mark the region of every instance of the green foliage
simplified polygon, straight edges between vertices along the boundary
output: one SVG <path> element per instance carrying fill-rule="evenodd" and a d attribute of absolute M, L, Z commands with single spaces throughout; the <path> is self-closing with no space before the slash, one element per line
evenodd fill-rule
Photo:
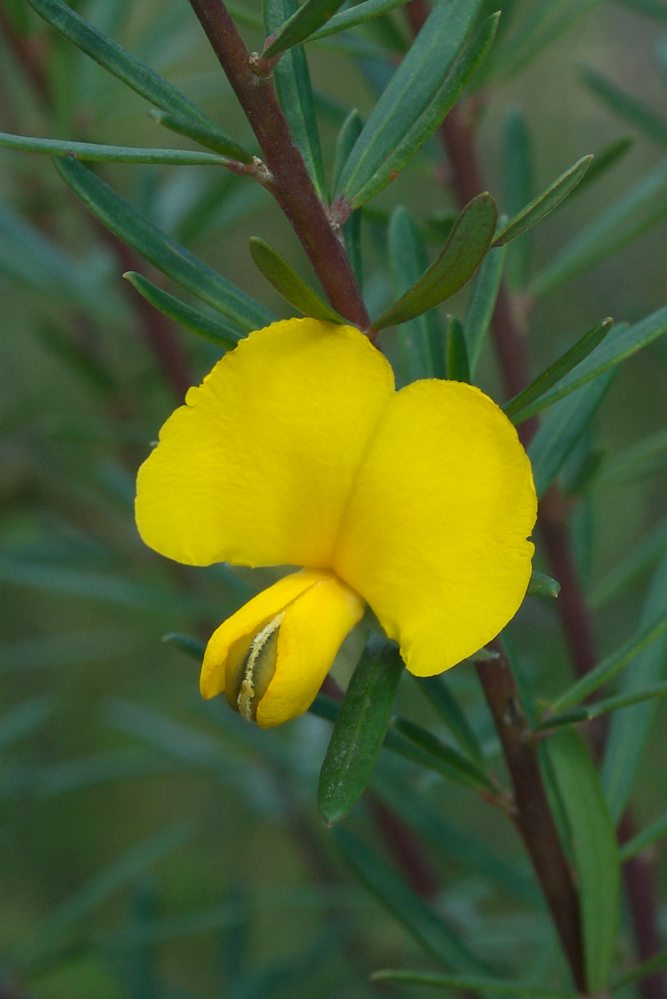
<path fill-rule="evenodd" d="M 667 322 L 660 237 L 665 212 L 667 123 L 651 93 L 654 56 L 642 39 L 666 22 L 662 3 L 636 0 L 598 6 L 597 0 L 438 0 L 424 5 L 397 0 L 283 0 L 224 4 L 253 56 L 242 60 L 286 142 L 268 160 L 262 106 L 246 116 L 206 42 L 206 16 L 223 5 L 6 0 L 0 15 L 0 274 L 4 331 L 0 372 L 0 589 L 0 735 L 4 919 L 0 933 L 0 993 L 67 999 L 170 999 L 191 994 L 246 999 L 371 999 L 380 982 L 414 992 L 554 998 L 613 994 L 648 999 L 643 979 L 667 969 L 667 955 L 633 956 L 639 901 L 620 866 L 641 855 L 657 896 L 664 865 L 655 848 L 667 835 L 660 776 L 665 763 L 659 727 L 667 689 L 664 377 Z M 190 568 L 159 559 L 141 546 L 132 522 L 134 475 L 166 414 L 245 333 L 271 322 L 278 292 L 278 314 L 351 322 L 351 300 L 322 279 L 337 253 L 348 257 L 347 292 L 356 283 L 399 386 L 424 377 L 468 381 L 495 397 L 526 441 L 549 535 L 535 531 L 536 563 L 521 612 L 498 641 L 446 674 L 399 683 L 404 668 L 394 646 L 364 647 L 360 632 L 346 643 L 333 669 L 341 698 L 319 694 L 306 717 L 281 731 L 260 732 L 217 703 L 198 701 L 197 671 L 213 628 L 283 569 Z M 564 854 L 580 921 L 581 969 L 555 930 L 559 915 L 542 894 L 556 850 Z M 533 763 L 557 832 L 521 796 Z M 299 196 L 286 199 L 280 167 L 303 157 Z M 638 803 L 634 833 L 619 847 L 615 825 Z M 488 672 L 506 691 L 495 722 Z"/>
<path fill-rule="evenodd" d="M 320 774 L 318 794 L 318 805 L 323 818 L 330 824 L 337 822 L 345 816 L 363 793 L 368 783 L 385 736 L 396 692 L 403 670 L 403 663 L 395 646 L 385 646 L 374 650 L 369 649 L 360 659 L 349 685 L 347 693 L 334 727 Z"/>
<path fill-rule="evenodd" d="M 455 294 L 473 275 L 490 245 L 496 218 L 495 202 L 487 192 L 479 195 L 465 207 L 454 223 L 449 237 L 443 249 L 436 259 L 408 291 L 373 322 L 374 329 L 380 330 L 386 327 L 404 322 L 428 311 Z"/>
<path fill-rule="evenodd" d="M 343 169 L 338 188 L 339 197 L 353 208 L 360 206 L 377 194 L 404 166 L 430 136 L 456 101 L 490 48 L 497 22 L 497 17 L 488 19 L 470 43 L 465 44 L 474 24 L 481 1 L 454 0 L 452 4 L 437 4 L 405 59 L 401 63 L 364 126 Z"/>

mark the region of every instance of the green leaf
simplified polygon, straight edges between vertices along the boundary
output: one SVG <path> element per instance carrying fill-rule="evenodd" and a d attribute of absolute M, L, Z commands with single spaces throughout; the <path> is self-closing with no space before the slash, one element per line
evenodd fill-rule
<path fill-rule="evenodd" d="M 421 762 L 440 773 L 444 776 L 472 789 L 496 793 L 497 788 L 481 767 L 475 762 L 441 740 L 425 728 L 399 716 L 392 721 L 391 736 L 386 743 L 389 749 L 396 733 L 416 748 L 415 762 Z"/>
<path fill-rule="evenodd" d="M 526 232 L 554 210 L 570 193 L 580 182 L 591 164 L 594 156 L 588 155 L 579 160 L 563 173 L 516 215 L 503 225 L 495 235 L 493 241 L 494 246 L 504 245 Z"/>
<path fill-rule="evenodd" d="M 539 987 L 528 983 L 512 983 L 505 980 L 456 975 L 445 975 L 417 971 L 384 969 L 372 973 L 370 977 L 372 981 L 383 981 L 410 984 L 469 993 L 484 993 L 489 992 L 499 995 L 517 996 L 523 999 L 529 996 L 533 999 L 576 999 L 576 993 Z"/>
<path fill-rule="evenodd" d="M 205 642 L 192 636 L 173 632 L 163 635 L 162 641 L 166 644 L 172 645 L 182 651 L 191 658 L 195 659 L 199 664 L 202 661 L 206 647 Z"/>
<path fill-rule="evenodd" d="M 487 252 L 475 277 L 463 322 L 471 378 L 474 377 L 490 326 L 502 278 L 504 265 L 507 251 L 505 247 L 498 247 Z"/>
<path fill-rule="evenodd" d="M 459 320 L 455 317 L 449 315 L 447 324 L 446 339 L 447 348 L 446 353 L 446 377 L 451 380 L 470 383 L 471 377 L 465 337 L 463 328 Z"/>
<path fill-rule="evenodd" d="M 467 971 L 483 970 L 479 962 L 440 917 L 420 898 L 398 878 L 393 867 L 389 866 L 378 854 L 349 831 L 337 826 L 333 831 L 333 835 L 346 861 L 360 881 L 404 926 L 413 938 L 440 963 L 447 967 L 459 967 Z"/>
<path fill-rule="evenodd" d="M 616 947 L 619 918 L 620 872 L 615 829 L 606 805 L 598 773 L 581 739 L 572 729 L 563 729 L 542 743 L 541 749 L 554 776 L 562 809 L 566 817 L 579 890 L 587 986 L 592 994 L 606 989 Z"/>
<path fill-rule="evenodd" d="M 478 739 L 468 720 L 466 713 L 462 710 L 458 702 L 451 692 L 447 683 L 442 676 L 434 676 L 425 678 L 415 678 L 418 687 L 432 705 L 441 720 L 446 726 L 454 737 L 463 751 L 479 764 L 483 762 L 483 753 Z"/>
<path fill-rule="evenodd" d="M 667 332 L 667 307 L 663 307 L 634 324 L 619 323 L 604 335 L 601 343 L 539 398 L 539 410 L 543 409 L 562 399 L 573 391 L 598 378 Z M 602 332 L 597 328 L 586 335 L 593 339 Z M 525 407 L 524 412 L 530 412 L 530 407 Z"/>
<path fill-rule="evenodd" d="M 221 157 L 212 153 L 183 150 L 118 146 L 65 140 L 29 137 L 0 132 L 0 146 L 18 150 L 39 153 L 59 157 L 66 157 L 84 161 L 184 165 L 205 165 L 224 166 L 227 161 Z"/>
<path fill-rule="evenodd" d="M 548 3 L 527 6 L 528 13 L 520 27 L 504 44 L 489 69 L 488 77 L 495 80 L 511 78 L 521 71 L 581 17 L 603 0 L 549 0 Z"/>
<path fill-rule="evenodd" d="M 594 154 L 593 162 L 580 183 L 572 194 L 577 197 L 582 191 L 586 190 L 597 181 L 625 155 L 635 144 L 634 136 L 626 136 L 613 141 Z"/>
<path fill-rule="evenodd" d="M 50 700 L 44 696 L 37 696 L 28 700 L 0 716 L 0 753 L 4 753 L 16 743 L 22 739 L 32 735 L 45 721 L 52 712 Z"/>
<path fill-rule="evenodd" d="M 201 126 L 198 122 L 180 115 L 152 109 L 149 113 L 156 122 L 174 133 L 183 135 L 216 152 L 225 157 L 244 163 L 251 163 L 254 155 L 223 133 L 213 133 L 208 129 Z"/>
<path fill-rule="evenodd" d="M 614 199 L 610 208 L 598 215 L 590 222 L 578 230 L 577 234 L 531 282 L 527 291 L 533 296 L 540 297 L 552 291 L 565 282 L 608 257 L 641 234 L 664 216 L 667 211 L 667 162 L 661 162 L 656 168 L 646 175 L 623 197 Z"/>
<path fill-rule="evenodd" d="M 532 202 L 535 193 L 534 174 L 534 154 L 531 136 L 525 115 L 519 109 L 511 109 L 506 118 L 503 137 L 503 179 L 504 197 L 502 202 L 504 215 L 512 217 L 518 214 L 526 204 Z M 526 236 L 513 243 L 509 250 L 506 265 L 506 278 L 509 289 L 514 292 L 518 291 L 526 285 L 530 269 L 532 241 Z"/>
<path fill-rule="evenodd" d="M 667 121 L 660 116 L 649 107 L 619 87 L 611 80 L 591 68 L 585 67 L 580 70 L 580 76 L 584 83 L 606 106 L 629 122 L 649 138 L 663 145 L 667 145 Z"/>
<path fill-rule="evenodd" d="M 120 302 L 110 291 L 107 281 L 102 281 L 96 263 L 85 257 L 75 258 L 36 227 L 6 207 L 0 205 L 0 274 L 39 292 L 38 301 L 73 304 L 103 321 L 116 321 L 123 319 Z"/>
<path fill-rule="evenodd" d="M 401 724 L 407 723 L 404 719 L 399 721 L 399 727 L 394 721 L 386 733 L 383 744 L 384 748 L 423 768 L 462 786 L 478 790 L 481 785 L 479 769 L 471 768 L 471 761 L 456 750 L 438 741 L 437 747 L 427 745 L 419 738 L 411 738 L 399 730 Z M 319 693 L 309 710 L 318 717 L 330 722 L 336 722 L 340 714 L 340 702 Z"/>
<path fill-rule="evenodd" d="M 345 119 L 340 129 L 337 140 L 332 175 L 332 191 L 336 190 L 342 170 L 362 130 L 362 120 L 358 110 L 354 108 Z"/>
<path fill-rule="evenodd" d="M 549 575 L 533 570 L 526 595 L 543 598 L 554 599 L 558 597 L 561 589 L 560 583 Z"/>
<path fill-rule="evenodd" d="M 261 56 L 269 59 L 278 55 L 293 46 L 303 41 L 328 22 L 342 5 L 345 0 L 306 0 L 268 39 Z"/>
<path fill-rule="evenodd" d="M 638 655 L 667 633 L 667 608 L 663 608 L 649 624 L 642 624 L 629 640 L 599 663 L 552 703 L 551 708 L 554 713 L 559 713 L 576 705 L 612 679 L 622 670 L 635 661 Z"/>
<path fill-rule="evenodd" d="M 390 218 L 387 234 L 389 265 L 394 293 L 400 296 L 415 283 L 428 266 L 425 246 L 415 222 L 403 206 L 397 206 Z M 432 312 L 420 316 L 405 325 L 398 333 L 398 339 L 405 382 L 438 375 L 444 377 L 444 370 L 438 371 L 438 358 L 433 348 L 438 342 L 443 343 L 444 337 L 438 317 Z"/>
<path fill-rule="evenodd" d="M 361 117 L 358 111 L 354 108 L 343 122 L 337 139 L 331 181 L 331 187 L 332 193 L 337 187 L 339 178 L 345 163 L 362 129 Z M 361 245 L 361 211 L 353 211 L 343 226 L 343 235 L 348 256 L 360 287 L 362 286 L 363 272 Z"/>
<path fill-rule="evenodd" d="M 470 828 L 462 826 L 455 815 L 444 816 L 440 800 L 441 789 L 436 787 L 437 796 L 434 801 L 420 784 L 409 778 L 398 781 L 395 775 L 388 776 L 386 772 L 379 775 L 374 783 L 374 791 L 396 811 L 413 830 L 447 860 L 448 867 L 453 862 L 468 875 L 482 876 L 492 888 L 497 897 L 508 895 L 532 906 L 540 905 L 540 895 L 533 879 L 521 861 L 516 868 L 483 839 L 477 838 Z"/>
<path fill-rule="evenodd" d="M 274 70 L 274 81 L 280 104 L 289 126 L 293 142 L 301 151 L 307 170 L 320 197 L 324 199 L 326 190 L 318 130 L 308 64 L 302 47 L 296 46 L 284 54 Z M 264 0 L 264 14 L 266 31 L 271 34 L 300 9 L 297 0 Z"/>
<path fill-rule="evenodd" d="M 73 191 L 99 220 L 122 240 L 132 246 L 161 271 L 227 317 L 243 332 L 262 327 L 272 320 L 271 314 L 255 303 L 252 299 L 182 246 L 174 241 L 88 169 L 74 160 L 62 160 L 57 163 L 58 170 Z"/>
<path fill-rule="evenodd" d="M 625 988 L 629 985 L 642 981 L 642 980 L 667 967 L 667 948 L 665 948 L 646 961 L 637 966 L 624 976 L 611 983 L 610 992 L 615 992 Z"/>
<path fill-rule="evenodd" d="M 616 454 L 609 455 L 597 474 L 594 483 L 596 489 L 604 489 L 628 482 L 632 482 L 664 470 L 667 459 L 667 430 L 662 429 Z"/>
<path fill-rule="evenodd" d="M 159 311 L 184 328 L 214 343 L 225 350 L 233 348 L 240 338 L 237 330 L 217 320 L 212 319 L 160 288 L 148 279 L 135 272 L 126 272 L 123 276 L 138 292 L 146 300 Z"/>
<path fill-rule="evenodd" d="M 591 705 L 577 708 L 570 711 L 555 715 L 549 715 L 536 727 L 536 731 L 543 731 L 560 727 L 566 725 L 589 721 L 606 714 L 649 701 L 657 700 L 667 696 L 667 682 L 634 693 L 618 695 L 598 701 Z"/>
<path fill-rule="evenodd" d="M 620 849 L 620 860 L 624 863 L 643 852 L 654 843 L 667 836 L 667 813 L 638 833 L 634 837 L 623 844 Z"/>
<path fill-rule="evenodd" d="M 311 40 L 319 39 L 369 21 L 409 2 L 409 0 L 363 0 L 352 7 L 336 14 L 322 27 L 311 35 Z"/>
<path fill-rule="evenodd" d="M 117 892 L 144 876 L 149 869 L 171 852 L 184 844 L 191 832 L 190 825 L 180 821 L 161 830 L 155 835 L 134 847 L 73 892 L 68 899 L 57 908 L 38 929 L 35 940 L 24 947 L 18 958 L 19 966 L 34 968 L 64 947 L 73 933 L 80 929 L 85 929 L 88 918 L 96 909 Z"/>
<path fill-rule="evenodd" d="M 354 208 L 369 200 L 393 178 L 434 131 L 454 104 L 489 49 L 496 29 L 497 17 L 487 20 L 470 45 L 461 50 L 474 25 L 482 0 L 453 0 L 446 4 L 436 4 L 411 48 L 395 72 L 368 119 L 346 164 L 340 182 L 339 197 Z"/>
<path fill-rule="evenodd" d="M 14 584 L 32 587 L 40 591 L 65 594 L 88 600 L 133 608 L 141 608 L 162 615 L 169 611 L 173 613 L 184 612 L 203 614 L 210 610 L 207 601 L 191 593 L 185 594 L 171 590 L 163 585 L 138 582 L 126 576 L 115 575 L 108 572 L 96 572 L 78 567 L 74 568 L 59 563 L 51 564 L 44 560 L 2 554 L 0 558 L 0 579 Z"/>
<path fill-rule="evenodd" d="M 654 563 L 660 559 L 667 549 L 667 520 L 664 520 L 642 540 L 633 546 L 626 557 L 617 562 L 611 570 L 592 591 L 589 600 L 591 607 L 597 609 L 603 606 L 610 600 L 622 593 L 636 578 Z"/>
<path fill-rule="evenodd" d="M 27 0 L 35 12 L 80 49 L 152 104 L 170 113 L 192 120 L 224 142 L 227 138 L 217 124 L 194 105 L 171 84 L 137 58 L 99 31 L 79 15 L 64 0 Z"/>
<path fill-rule="evenodd" d="M 626 807 L 636 782 L 645 748 L 655 720 L 658 703 L 654 701 L 633 708 L 614 718 L 609 729 L 601 771 L 603 783 L 612 815 L 619 820 Z M 626 670 L 619 685 L 620 695 L 642 695 L 665 676 L 665 664 L 667 657 L 667 630 L 663 627 L 640 654 L 634 658 L 631 670 Z M 654 622 L 667 622 L 667 557 L 663 557 L 654 574 L 639 620 L 640 635 L 643 629 L 653 630 Z"/>
<path fill-rule="evenodd" d="M 318 790 L 318 807 L 324 819 L 331 825 L 345 816 L 363 793 L 369 781 L 385 736 L 404 665 L 396 646 L 386 644 L 379 648 L 367 648 L 360 660 L 351 679 L 334 728 L 321 769 Z"/>
<path fill-rule="evenodd" d="M 619 0 L 623 5 L 634 11 L 638 11 L 648 16 L 661 20 L 667 20 L 667 7 L 665 7 L 662 0 Z"/>
<path fill-rule="evenodd" d="M 494 199 L 487 193 L 482 193 L 468 203 L 456 220 L 449 238 L 440 254 L 412 287 L 396 302 L 373 322 L 373 327 L 378 330 L 413 318 L 435 307 L 458 291 L 474 274 L 489 246 L 496 220 L 496 209 Z"/>
<path fill-rule="evenodd" d="M 344 323 L 343 318 L 313 290 L 309 287 L 284 259 L 266 242 L 258 237 L 250 237 L 250 250 L 253 260 L 263 275 L 282 297 L 304 315 L 335 323 Z"/>
<path fill-rule="evenodd" d="M 608 317 L 590 330 L 566 352 L 544 371 L 528 386 L 521 392 L 510 400 L 503 408 L 506 414 L 514 423 L 518 424 L 532 417 L 542 409 L 541 400 L 548 390 L 561 381 L 567 374 L 590 354 L 605 338 L 611 329 L 614 321 Z"/>
<path fill-rule="evenodd" d="M 614 372 L 607 372 L 589 385 L 584 385 L 569 396 L 557 403 L 543 421 L 528 450 L 532 465 L 537 494 L 541 498 L 552 483 L 601 404 L 613 379 Z"/>

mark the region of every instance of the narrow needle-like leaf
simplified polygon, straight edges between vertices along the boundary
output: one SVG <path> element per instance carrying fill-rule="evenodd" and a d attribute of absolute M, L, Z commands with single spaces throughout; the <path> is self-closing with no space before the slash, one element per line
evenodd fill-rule
<path fill-rule="evenodd" d="M 305 0 L 301 7 L 270 36 L 262 53 L 263 57 L 270 58 L 278 55 L 287 49 L 303 41 L 316 31 L 330 19 L 343 4 L 344 0 Z"/>
<path fill-rule="evenodd" d="M 131 147 L 16 135 L 0 132 L 0 146 L 19 150 L 44 154 L 62 158 L 67 157 L 83 161 L 185 165 L 203 165 L 224 166 L 228 161 L 221 156 L 208 152 L 168 149 Z"/>
<path fill-rule="evenodd" d="M 403 671 L 403 663 L 397 649 L 391 644 L 378 649 L 367 649 L 361 658 L 351 680 L 332 733 L 320 774 L 318 793 L 319 810 L 326 821 L 331 824 L 343 818 L 363 793 L 369 781 L 385 736 L 399 681 Z"/>
<path fill-rule="evenodd" d="M 203 127 L 218 135 L 221 131 L 216 123 L 194 105 L 176 88 L 136 57 L 124 49 L 93 26 L 62 0 L 27 0 L 35 12 L 80 49 L 156 107 L 195 120 Z"/>
<path fill-rule="evenodd" d="M 103 181 L 79 162 L 69 159 L 57 160 L 58 169 L 68 185 L 94 215 L 107 227 L 143 255 L 164 273 L 230 319 L 243 332 L 262 327 L 272 320 L 271 314 L 181 245 L 171 239 L 150 220 L 122 198 Z"/>
<path fill-rule="evenodd" d="M 495 235 L 492 245 L 499 246 L 509 242 L 526 232 L 554 210 L 580 182 L 593 161 L 593 155 L 587 155 L 578 161 L 560 176 L 548 187 L 505 224 L 501 228 Z"/>
<path fill-rule="evenodd" d="M 383 969 L 370 975 L 372 981 L 382 981 L 411 984 L 455 991 L 461 993 L 488 993 L 518 997 L 522 999 L 529 996 L 533 999 L 576 999 L 575 992 L 545 988 L 526 983 L 513 983 L 502 979 L 482 978 L 464 975 L 446 975 L 416 971 Z"/>
<path fill-rule="evenodd" d="M 496 219 L 496 205 L 490 194 L 484 192 L 468 203 L 455 222 L 448 240 L 440 254 L 414 285 L 396 302 L 373 322 L 373 327 L 377 330 L 406 321 L 424 313 L 449 298 L 470 279 L 479 265 L 490 244 Z"/>
<path fill-rule="evenodd" d="M 528 386 L 503 407 L 506 414 L 514 422 L 518 424 L 528 419 L 541 410 L 541 397 L 593 351 L 604 339 L 612 327 L 613 322 L 612 318 L 607 318 L 587 332 L 576 344 L 545 370 Z"/>
<path fill-rule="evenodd" d="M 280 255 L 267 243 L 258 237 L 250 237 L 250 252 L 255 263 L 264 276 L 283 298 L 305 315 L 335 323 L 344 323 L 343 318 L 314 291 L 302 279 Z"/>
<path fill-rule="evenodd" d="M 409 0 L 363 0 L 353 6 L 334 15 L 318 30 L 310 36 L 311 40 L 322 38 L 366 22 L 390 11 L 409 2 Z"/>
<path fill-rule="evenodd" d="M 232 349 L 239 340 L 239 333 L 230 326 L 209 317 L 160 288 L 144 276 L 135 272 L 126 272 L 123 276 L 137 291 L 145 299 L 158 310 L 183 327 L 224 349 Z"/>
<path fill-rule="evenodd" d="M 572 686 L 552 704 L 552 711 L 556 713 L 573 707 L 615 676 L 619 672 L 630 664 L 649 645 L 667 631 L 667 613 L 663 612 L 648 626 L 639 630 L 629 641 L 607 657 Z"/>

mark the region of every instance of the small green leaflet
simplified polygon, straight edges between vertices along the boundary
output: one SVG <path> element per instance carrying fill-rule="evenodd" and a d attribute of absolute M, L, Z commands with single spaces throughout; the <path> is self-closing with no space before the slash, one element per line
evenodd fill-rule
<path fill-rule="evenodd" d="M 333 729 L 321 771 L 318 790 L 318 807 L 325 820 L 331 824 L 343 818 L 363 793 L 369 781 L 386 733 L 399 682 L 404 670 L 404 665 L 397 648 L 392 645 L 383 644 L 380 648 L 367 648 L 357 665 Z"/>
<path fill-rule="evenodd" d="M 491 195 L 486 192 L 479 195 L 467 204 L 455 222 L 448 240 L 440 254 L 413 286 L 373 322 L 373 327 L 378 330 L 409 320 L 438 305 L 459 290 L 473 275 L 489 247 L 496 221 L 496 205 Z"/>
<path fill-rule="evenodd" d="M 516 215 L 501 227 L 493 239 L 493 246 L 503 245 L 518 237 L 530 229 L 555 209 L 571 192 L 581 181 L 593 160 L 593 155 L 587 155 L 578 161 L 560 176 Z"/>
<path fill-rule="evenodd" d="M 304 315 L 335 323 L 346 322 L 333 308 L 308 286 L 284 259 L 266 242 L 258 237 L 250 237 L 250 252 L 255 263 L 263 275 L 282 297 Z"/>
<path fill-rule="evenodd" d="M 558 384 L 565 375 L 588 356 L 604 339 L 612 327 L 613 319 L 607 318 L 590 330 L 571 348 L 549 367 L 521 392 L 510 400 L 503 408 L 506 414 L 515 424 L 519 424 L 539 412 L 542 408 L 541 399 L 549 389 Z"/>
<path fill-rule="evenodd" d="M 303 41 L 330 19 L 342 5 L 345 0 L 305 0 L 301 7 L 269 37 L 262 53 L 263 57 L 269 59 L 275 57 L 289 48 Z"/>

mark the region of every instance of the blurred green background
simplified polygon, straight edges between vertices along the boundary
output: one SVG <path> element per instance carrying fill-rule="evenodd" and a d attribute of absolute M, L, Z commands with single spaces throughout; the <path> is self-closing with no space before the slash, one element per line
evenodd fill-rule
<path fill-rule="evenodd" d="M 197 664 L 162 638 L 173 631 L 202 637 L 267 579 L 269 574 L 190 569 L 167 562 L 141 546 L 132 519 L 133 473 L 177 399 L 146 343 L 146 316 L 137 296 L 119 275 L 130 266 L 156 278 L 148 264 L 127 262 L 61 182 L 48 159 L 0 149 L 0 283 L 3 320 L 0 359 L 0 757 L 0 976 L 26 994 L 51 999 L 137 997 L 360 997 L 380 993 L 366 978 L 379 965 L 428 966 L 428 959 L 344 868 L 315 807 L 315 787 L 330 725 L 309 715 L 278 731 L 255 732 L 220 703 L 202 703 L 197 692 Z M 489 78 L 480 136 L 485 183 L 503 208 L 510 206 L 516 167 L 507 154 L 508 125 L 519 113 L 530 137 L 535 192 L 575 160 L 630 135 L 633 148 L 529 236 L 515 254 L 529 254 L 535 276 L 597 216 L 623 201 L 643 176 L 663 170 L 653 195 L 619 227 L 629 239 L 537 301 L 526 336 L 535 373 L 605 315 L 633 321 L 665 304 L 667 216 L 667 9 L 660 4 L 599 2 L 527 64 Z M 387 837 L 381 801 L 397 808 L 427 853 L 425 876 L 434 880 L 438 909 L 493 963 L 524 976 L 559 961 L 547 918 L 534 920 L 535 886 L 514 833 L 469 792 L 383 756 L 374 785 L 376 798 L 357 807 L 348 823 L 379 844 Z M 603 654 L 633 631 L 653 564 L 665 549 L 667 350 L 659 341 L 625 364 L 596 420 L 594 445 L 606 472 L 574 500 L 577 552 Z M 43 25 L 23 3 L 7 3 L 0 19 L 0 130 L 128 144 L 184 146 L 147 116 L 147 104 Z M 170 233 L 279 315 L 288 313 L 253 265 L 246 244 L 252 234 L 270 240 L 307 277 L 309 268 L 283 218 L 260 187 L 212 168 L 103 165 L 99 174 Z M 78 9 L 186 92 L 240 141 L 250 141 L 247 127 L 186 3 L 91 2 Z M 384 252 L 387 212 L 405 203 L 428 234 L 456 206 L 438 176 L 435 140 L 367 212 L 365 286 L 368 301 L 380 305 L 391 295 Z M 382 49 L 375 34 L 359 30 L 347 44 L 330 42 L 309 48 L 327 164 L 346 109 L 369 109 Z M 511 633 L 535 689 L 545 696 L 561 689 L 570 673 L 553 606 L 529 599 Z M 665 118 L 664 134 L 616 114 L 582 82 L 582 67 L 593 67 Z M 637 792 L 639 819 L 651 820 L 664 808 L 665 711 L 662 707 Z M 493 752 L 493 731 L 472 672 L 462 667 L 451 674 L 451 687 Z M 172 327 L 196 383 L 219 355 L 213 346 Z M 540 3 L 505 4 L 508 26 L 496 45 L 498 65 Z M 417 682 L 405 676 L 400 695 L 401 712 L 436 725 Z M 354 635 L 335 672 L 343 683 L 360 643 Z M 501 392 L 490 350 L 484 358 L 483 386 Z M 399 36 L 406 37 L 400 10 L 390 17 Z M 447 309 L 463 314 L 464 293 Z M 36 82 L 30 59 L 43 70 Z"/>

